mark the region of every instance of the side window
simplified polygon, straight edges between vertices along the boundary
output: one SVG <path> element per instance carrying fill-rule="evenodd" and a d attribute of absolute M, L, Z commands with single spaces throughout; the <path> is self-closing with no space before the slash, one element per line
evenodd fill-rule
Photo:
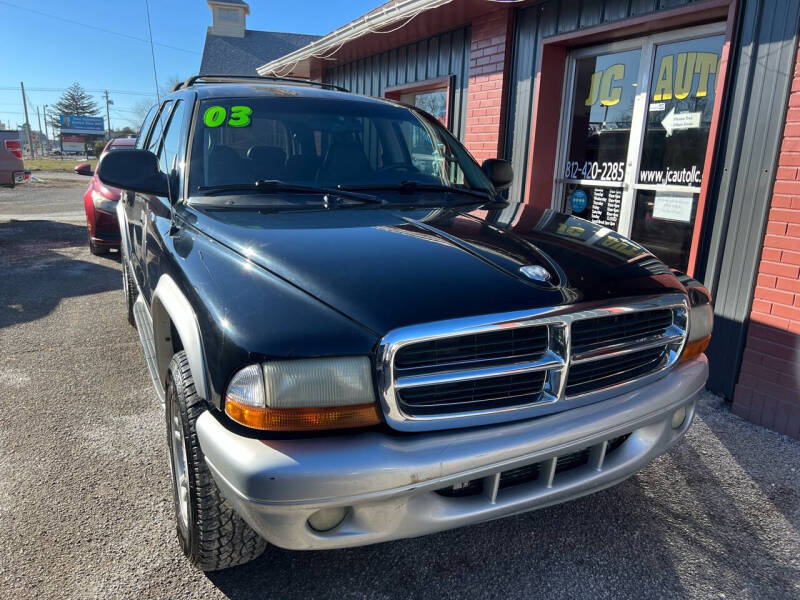
<path fill-rule="evenodd" d="M 159 155 L 159 162 L 162 172 L 169 173 L 175 168 L 175 158 L 179 156 L 182 139 L 181 134 L 184 115 L 185 104 L 182 100 L 178 100 L 172 113 Z"/>
<path fill-rule="evenodd" d="M 135 145 L 135 149 L 143 149 L 144 147 L 147 136 L 158 109 L 158 105 L 154 105 L 149 111 L 146 116 L 139 131 Z"/>
<path fill-rule="evenodd" d="M 173 103 L 172 101 L 168 101 L 163 104 L 161 109 L 152 129 L 149 140 L 147 144 L 147 150 L 157 154 L 159 149 L 170 113 Z"/>

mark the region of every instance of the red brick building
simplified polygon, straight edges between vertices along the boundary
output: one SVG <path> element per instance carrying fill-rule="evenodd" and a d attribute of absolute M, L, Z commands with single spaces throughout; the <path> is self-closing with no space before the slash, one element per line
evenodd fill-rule
<path fill-rule="evenodd" d="M 750 323 L 740 372 L 733 399 L 733 412 L 764 426 L 800 438 L 800 310 L 800 59 L 793 67 L 793 76 L 774 185 L 750 316 Z"/>
<path fill-rule="evenodd" d="M 591 220 L 640 242 L 668 265 L 703 281 L 715 296 L 715 332 L 709 351 L 711 371 L 708 388 L 730 399 L 735 413 L 793 437 L 800 437 L 800 68 L 797 62 L 800 4 L 795 0 L 553 0 L 508 2 L 485 0 L 394 0 L 317 40 L 257 68 L 261 75 L 298 75 L 338 84 L 358 93 L 413 102 L 444 121 L 479 161 L 500 156 L 511 161 L 516 175 L 508 200 L 535 204 Z"/>

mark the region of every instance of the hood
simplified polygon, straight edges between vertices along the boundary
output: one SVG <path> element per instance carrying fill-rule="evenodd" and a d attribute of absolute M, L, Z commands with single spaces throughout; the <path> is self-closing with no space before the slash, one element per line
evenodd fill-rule
<path fill-rule="evenodd" d="M 395 209 L 383 207 L 342 208 L 334 210 L 270 212 L 189 207 L 183 217 L 198 229 L 241 255 L 242 259 L 254 262 L 381 335 L 397 327 L 465 316 L 523 310 L 623 297 L 685 290 L 668 269 L 642 247 L 613 232 L 583 220 L 553 211 L 542 211 L 523 204 L 513 204 L 503 210 L 464 212 L 454 209 Z M 525 266 L 540 266 L 549 273 L 549 281 L 531 280 L 519 270 Z"/>

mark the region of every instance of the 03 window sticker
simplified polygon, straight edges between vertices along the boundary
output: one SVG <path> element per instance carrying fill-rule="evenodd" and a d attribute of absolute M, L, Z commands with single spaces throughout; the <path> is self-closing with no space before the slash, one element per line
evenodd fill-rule
<path fill-rule="evenodd" d="M 248 127 L 251 123 L 251 116 L 253 111 L 251 107 L 240 105 L 230 107 L 230 118 L 228 118 L 228 110 L 222 106 L 215 105 L 209 107 L 204 111 L 203 118 L 203 122 L 206 127 L 212 128 L 216 128 L 226 124 L 230 127 Z"/>

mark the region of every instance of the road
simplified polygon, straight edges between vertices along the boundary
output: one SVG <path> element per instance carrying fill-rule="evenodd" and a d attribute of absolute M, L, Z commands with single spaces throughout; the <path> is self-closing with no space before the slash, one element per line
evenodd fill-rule
<path fill-rule="evenodd" d="M 584 499 L 532 513 L 431 536 L 342 551 L 289 552 L 271 548 L 255 563 L 206 576 L 186 564 L 175 540 L 163 417 L 150 385 L 135 333 L 125 322 L 118 259 L 89 255 L 79 187 L 30 186 L 0 193 L 0 595 L 5 598 L 422 598 L 800 598 L 800 443 L 740 420 L 715 396 L 705 395 L 695 424 L 684 442 L 623 484 Z"/>

